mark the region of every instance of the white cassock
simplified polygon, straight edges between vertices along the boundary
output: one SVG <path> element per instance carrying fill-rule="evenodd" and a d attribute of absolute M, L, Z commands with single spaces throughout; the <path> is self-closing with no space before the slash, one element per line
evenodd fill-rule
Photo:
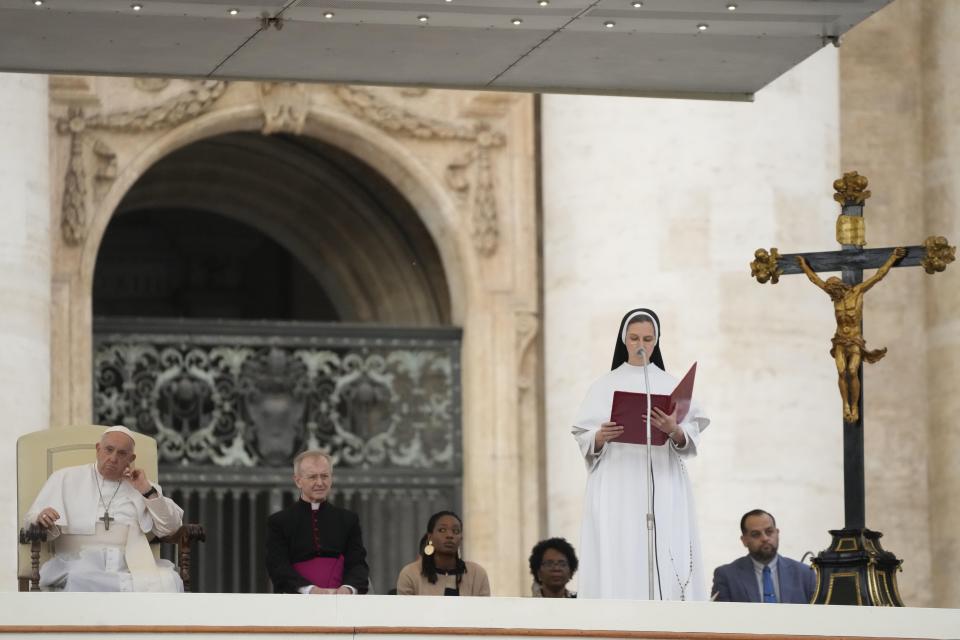
<path fill-rule="evenodd" d="M 183 510 L 171 500 L 162 496 L 156 484 L 158 495 L 147 499 L 129 482 L 108 480 L 99 475 L 95 463 L 56 470 L 47 480 L 25 517 L 25 524 L 34 523 L 43 508 L 51 507 L 61 515 L 56 524 L 48 530 L 48 540 L 53 540 L 54 556 L 40 567 L 40 587 L 47 590 L 82 591 L 183 591 L 182 581 L 169 560 L 155 560 L 145 534 L 164 537 L 177 531 L 182 525 Z M 101 519 L 108 506 L 111 520 L 107 529 Z"/>
<path fill-rule="evenodd" d="M 625 363 L 594 382 L 580 407 L 572 431 L 586 462 L 588 472 L 579 551 L 579 598 L 648 599 L 647 497 L 647 453 L 645 445 L 609 442 L 597 454 L 594 450 L 594 439 L 601 423 L 610 421 L 614 391 L 645 392 L 643 367 Z M 657 559 L 654 582 L 654 599 L 673 600 L 706 600 L 706 586 L 692 491 L 684 459 L 696 455 L 701 433 L 710 422 L 693 401 L 688 414 L 680 425 L 687 438 L 683 449 L 672 443 L 652 447 Z M 649 367 L 650 390 L 652 394 L 670 395 L 679 381 L 652 363 Z"/>

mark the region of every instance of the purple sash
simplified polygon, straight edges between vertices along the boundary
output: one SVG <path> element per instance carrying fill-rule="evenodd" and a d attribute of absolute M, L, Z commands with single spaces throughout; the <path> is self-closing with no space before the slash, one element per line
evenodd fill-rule
<path fill-rule="evenodd" d="M 293 568 L 305 579 L 315 586 L 322 588 L 339 588 L 343 583 L 344 558 L 342 554 L 335 558 L 331 557 L 318 557 L 293 564 Z"/>

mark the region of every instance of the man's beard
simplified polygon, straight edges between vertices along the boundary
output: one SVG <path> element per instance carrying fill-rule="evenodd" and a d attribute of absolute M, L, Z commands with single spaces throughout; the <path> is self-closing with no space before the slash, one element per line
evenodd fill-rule
<path fill-rule="evenodd" d="M 778 551 L 778 546 L 771 545 L 768 547 L 762 547 L 755 552 L 750 553 L 751 557 L 764 564 L 767 564 L 775 558 Z"/>

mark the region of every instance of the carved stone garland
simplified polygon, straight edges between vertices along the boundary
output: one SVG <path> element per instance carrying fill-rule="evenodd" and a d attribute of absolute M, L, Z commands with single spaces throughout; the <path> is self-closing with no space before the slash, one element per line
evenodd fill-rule
<path fill-rule="evenodd" d="M 449 122 L 420 115 L 388 102 L 369 89 L 345 85 L 337 85 L 331 88 L 335 95 L 357 116 L 390 133 L 420 140 L 456 140 L 472 143 L 472 147 L 463 155 L 451 160 L 446 167 L 445 179 L 448 186 L 462 197 L 466 197 L 472 185 L 466 175 L 468 169 L 473 168 L 473 207 L 471 215 L 471 234 L 475 248 L 483 256 L 493 255 L 497 250 L 499 238 L 498 215 L 491 157 L 492 149 L 506 145 L 505 134 L 493 130 L 487 122 L 477 121 L 470 125 Z"/>
<path fill-rule="evenodd" d="M 64 181 L 61 228 L 65 243 L 72 246 L 80 244 L 87 233 L 87 200 L 88 190 L 84 154 L 87 139 L 95 130 L 125 133 L 138 133 L 175 127 L 204 113 L 223 95 L 227 87 L 227 81 L 199 81 L 195 86 L 159 104 L 111 114 L 96 113 L 88 114 L 82 106 L 70 106 L 66 117 L 57 120 L 57 132 L 70 136 L 70 157 Z M 117 174 L 116 154 L 101 138 L 94 138 L 93 149 L 97 167 L 95 176 L 98 191 L 114 180 Z"/>

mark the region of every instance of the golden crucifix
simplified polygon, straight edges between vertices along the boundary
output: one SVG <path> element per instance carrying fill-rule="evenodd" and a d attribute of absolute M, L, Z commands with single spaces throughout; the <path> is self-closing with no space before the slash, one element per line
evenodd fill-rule
<path fill-rule="evenodd" d="M 758 249 L 751 264 L 752 275 L 760 282 L 776 283 L 781 275 L 803 273 L 833 300 L 837 326 L 830 352 L 836 363 L 843 406 L 843 460 L 845 524 L 843 529 L 830 531 L 834 541 L 813 560 L 818 580 L 814 604 L 863 604 L 903 606 L 895 581 L 902 561 L 879 545 L 880 533 L 866 529 L 862 392 L 862 361 L 875 362 L 884 356 L 886 349 L 868 350 L 862 334 L 863 295 L 884 278 L 893 267 L 922 266 L 929 273 L 943 271 L 955 258 L 955 249 L 942 236 L 929 237 L 922 246 L 865 249 L 864 201 L 870 196 L 866 178 L 852 171 L 834 182 L 835 198 L 842 207 L 836 226 L 836 238 L 842 246 L 841 251 L 780 255 L 776 249 Z M 816 272 L 841 271 L 841 277 L 820 278 Z M 864 281 L 864 269 L 877 269 L 875 274 Z M 842 583 L 853 587 L 833 588 Z"/>
<path fill-rule="evenodd" d="M 796 260 L 810 281 L 827 293 L 833 302 L 837 327 L 830 352 L 834 358 L 839 378 L 838 383 L 843 406 L 843 422 L 856 422 L 859 416 L 858 405 L 861 387 L 859 373 L 862 360 L 872 364 L 878 361 L 886 354 L 886 348 L 867 350 L 862 333 L 863 297 L 866 292 L 884 278 L 897 261 L 906 255 L 905 247 L 897 247 L 872 277 L 857 285 L 850 285 L 833 276 L 824 281 L 811 269 L 803 255 L 796 256 Z"/>
<path fill-rule="evenodd" d="M 864 201 L 872 195 L 866 188 L 869 181 L 855 172 L 850 172 L 834 182 L 834 199 L 843 205 L 836 226 L 837 241 L 843 246 L 841 251 L 782 255 L 774 248 L 770 250 L 758 249 L 751 265 L 752 275 L 760 282 L 777 282 L 780 275 L 804 272 L 811 281 L 828 294 L 833 302 L 837 327 L 830 352 L 835 361 L 845 424 L 856 423 L 860 420 L 861 362 L 875 363 L 885 355 L 887 349 L 867 350 L 862 333 L 863 295 L 886 276 L 893 267 L 923 266 L 928 273 L 943 271 L 955 258 L 955 250 L 944 237 L 930 237 L 920 246 L 885 249 L 865 249 Z M 824 281 L 817 275 L 818 271 L 842 271 L 842 279 L 834 276 Z M 877 272 L 865 281 L 862 275 L 864 268 L 877 268 Z"/>

